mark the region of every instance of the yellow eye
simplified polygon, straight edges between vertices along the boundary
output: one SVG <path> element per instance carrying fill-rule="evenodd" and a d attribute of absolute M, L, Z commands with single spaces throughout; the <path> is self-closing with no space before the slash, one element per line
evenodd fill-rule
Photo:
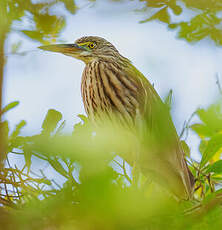
<path fill-rule="evenodd" d="M 95 48 L 95 44 L 93 43 L 91 43 L 87 46 L 91 49 Z"/>

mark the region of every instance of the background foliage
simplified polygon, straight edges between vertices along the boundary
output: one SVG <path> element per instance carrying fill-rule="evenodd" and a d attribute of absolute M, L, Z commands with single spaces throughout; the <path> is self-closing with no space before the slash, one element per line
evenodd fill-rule
<path fill-rule="evenodd" d="M 179 203 L 165 191 L 161 189 L 117 155 L 128 152 L 132 147 L 137 145 L 136 137 L 123 130 L 114 129 L 109 126 L 95 131 L 88 122 L 86 117 L 79 115 L 82 121 L 74 126 L 72 135 L 64 134 L 63 129 L 65 123 L 60 112 L 50 109 L 42 124 L 41 130 L 38 135 L 28 136 L 21 135 L 22 128 L 27 124 L 23 120 L 11 131 L 7 120 L 1 118 L 0 129 L 0 150 L 2 163 L 0 178 L 0 221 L 2 229 L 138 229 L 220 229 L 222 225 L 221 198 L 222 162 L 221 158 L 222 146 L 222 118 L 221 97 L 219 100 L 207 108 L 198 108 L 193 115 L 185 125 L 182 135 L 183 145 L 189 165 L 196 179 L 195 196 L 194 201 L 183 201 Z M 68 0 L 34 1 L 26 0 L 2 0 L 0 4 L 0 74 L 1 98 L 4 75 L 4 67 L 7 59 L 3 50 L 9 34 L 13 31 L 26 35 L 30 39 L 44 44 L 55 42 L 66 23 L 65 18 L 60 14 L 51 10 L 63 5 L 69 13 L 73 14 L 79 9 L 74 1 Z M 178 0 L 141 0 L 138 9 L 146 18 L 142 23 L 156 20 L 166 24 L 168 28 L 177 30 L 179 37 L 191 43 L 207 38 L 211 40 L 217 45 L 222 45 L 222 34 L 221 19 L 222 3 L 218 0 Z M 185 141 L 186 133 L 189 129 L 195 132 L 201 140 L 199 150 L 201 157 L 200 162 L 194 161 L 190 155 L 190 150 Z M 63 182 L 48 179 L 43 166 L 46 162 L 55 173 L 63 178 Z M 1 116 L 7 113 L 13 113 L 13 108 L 19 106 L 19 102 L 15 101 L 1 109 Z M 15 154 L 19 155 L 24 167 L 11 166 L 10 159 Z M 12 47 L 12 53 L 17 53 L 20 45 L 16 43 Z M 165 101 L 171 108 L 171 92 Z M 38 160 L 40 169 L 32 162 Z M 197 116 L 199 121 L 193 122 L 193 116 Z M 193 11 L 188 17 L 182 16 L 188 12 Z M 28 17 L 28 25 L 23 24 Z M 219 91 L 221 85 L 218 81 Z M 20 26 L 15 28 L 15 24 Z"/>
<path fill-rule="evenodd" d="M 172 0 L 144 0 L 146 3 L 144 10 L 150 11 L 150 7 L 151 8 L 156 10 L 156 12 L 141 22 L 147 22 L 153 20 L 158 20 L 164 23 L 171 29 L 177 29 L 178 33 L 178 37 L 184 39 L 189 42 L 196 42 L 208 37 L 214 41 L 216 45 L 222 45 L 222 20 L 221 16 L 222 6 L 222 2 L 218 0 L 200 0 L 196 1 L 192 0 L 178 0 L 180 1 Z M 189 11 L 193 11 L 190 17 L 186 18 L 182 17 Z"/>

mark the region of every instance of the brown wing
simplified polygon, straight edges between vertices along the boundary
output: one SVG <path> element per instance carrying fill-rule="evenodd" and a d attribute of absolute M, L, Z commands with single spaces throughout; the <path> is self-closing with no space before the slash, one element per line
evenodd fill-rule
<path fill-rule="evenodd" d="M 106 114 L 110 117 L 112 121 L 115 119 L 124 123 L 136 126 L 140 133 L 141 140 L 144 146 L 151 143 L 159 142 L 157 146 L 149 154 L 145 151 L 140 151 L 140 166 L 144 172 L 151 172 L 155 174 L 160 178 L 164 178 L 164 183 L 168 184 L 175 194 L 184 198 L 186 193 L 190 196 L 192 188 L 188 168 L 185 161 L 183 152 L 176 131 L 172 122 L 168 111 L 155 90 L 148 80 L 129 62 L 120 64 L 98 61 L 88 64 L 84 71 L 82 81 L 82 92 L 84 104 L 87 112 L 91 120 L 97 121 Z M 145 149 L 152 149 L 149 145 Z M 149 141 L 154 138 L 153 142 Z"/>
<path fill-rule="evenodd" d="M 163 183 L 167 183 L 176 195 L 183 198 L 190 198 L 193 192 L 194 178 L 187 165 L 182 147 L 178 136 L 167 107 L 166 107 L 152 85 L 150 83 L 134 66 L 130 65 L 130 68 L 126 70 L 128 78 L 137 85 L 138 90 L 137 99 L 140 103 L 140 109 L 145 125 L 142 136 L 144 138 L 143 143 L 150 144 L 149 139 L 153 137 L 157 144 L 155 147 L 155 153 L 147 154 L 142 154 L 140 162 L 144 171 L 152 171 L 156 174 L 159 174 L 161 178 L 165 178 Z"/>

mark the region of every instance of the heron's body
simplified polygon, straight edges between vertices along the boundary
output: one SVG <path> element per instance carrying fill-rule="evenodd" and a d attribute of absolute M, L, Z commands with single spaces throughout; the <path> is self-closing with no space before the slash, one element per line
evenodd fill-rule
<path fill-rule="evenodd" d="M 124 60 L 126 65 L 130 65 L 124 69 L 121 66 L 114 62 L 108 62 L 101 60 L 97 61 L 93 61 L 87 64 L 83 72 L 81 90 L 85 109 L 90 118 L 94 120 L 96 119 L 95 116 L 100 116 L 101 113 L 106 113 L 108 117 L 110 113 L 115 114 L 124 122 L 129 123 L 134 122 L 137 111 L 143 114 L 145 109 L 144 107 L 147 93 L 144 87 L 144 84 L 141 79 L 133 79 L 133 69 L 130 64 L 128 60 Z"/>
<path fill-rule="evenodd" d="M 140 118 L 144 120 L 150 131 L 154 130 L 156 134 L 161 133 L 161 122 L 159 122 L 157 113 L 163 113 L 165 120 L 173 141 L 167 149 L 165 155 L 161 155 L 162 159 L 156 161 L 157 157 L 151 158 L 158 163 L 159 167 L 164 168 L 172 178 L 171 188 L 175 184 L 179 189 L 175 193 L 182 193 L 184 197 L 191 197 L 192 191 L 192 177 L 187 166 L 182 148 L 169 114 L 166 111 L 165 107 L 157 93 L 150 83 L 131 63 L 128 59 L 122 56 L 114 46 L 103 38 L 90 36 L 78 39 L 75 44 L 65 45 L 56 45 L 41 47 L 42 49 L 56 52 L 60 52 L 84 61 L 86 65 L 82 75 L 81 91 L 85 109 L 90 119 L 95 122 L 101 119 L 105 116 L 112 120 L 115 115 L 121 122 L 132 126 L 136 126 L 136 118 L 139 114 Z M 141 168 L 147 168 L 144 164 L 145 160 L 141 164 Z M 160 176 L 164 177 L 164 173 Z M 147 167 L 149 169 L 153 167 Z"/>

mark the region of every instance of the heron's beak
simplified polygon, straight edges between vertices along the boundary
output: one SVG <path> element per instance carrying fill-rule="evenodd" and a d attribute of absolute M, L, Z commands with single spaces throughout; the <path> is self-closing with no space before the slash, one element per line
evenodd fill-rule
<path fill-rule="evenodd" d="M 50 45 L 37 47 L 40 49 L 48 51 L 62 53 L 66 54 L 73 53 L 80 53 L 82 51 L 86 51 L 86 49 L 85 48 L 80 46 L 76 44 L 56 44 L 54 45 Z"/>

